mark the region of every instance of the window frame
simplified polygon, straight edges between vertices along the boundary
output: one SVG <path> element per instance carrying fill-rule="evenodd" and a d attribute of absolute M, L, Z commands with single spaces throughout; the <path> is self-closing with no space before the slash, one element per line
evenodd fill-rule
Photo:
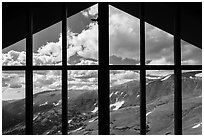
<path fill-rule="evenodd" d="M 98 110 L 99 114 L 98 119 L 98 134 L 103 135 L 110 135 L 110 128 L 109 124 L 110 118 L 110 112 L 109 107 L 110 103 L 109 96 L 109 92 L 110 88 L 109 83 L 110 78 L 109 73 L 110 70 L 139 70 L 140 72 L 140 93 L 140 134 L 145 136 L 146 132 L 146 70 L 174 70 L 174 135 L 182 135 L 182 80 L 181 76 L 182 74 L 181 70 L 202 70 L 202 65 L 181 65 L 181 53 L 180 10 L 180 3 L 175 3 L 176 8 L 174 22 L 174 65 L 146 65 L 145 61 L 145 3 L 140 2 L 140 7 L 139 9 L 140 13 L 140 65 L 109 65 L 109 3 L 111 6 L 111 2 L 98 2 L 98 6 L 99 16 L 98 20 L 99 26 L 99 65 L 76 65 L 78 66 L 67 65 L 67 52 L 66 48 L 67 42 L 67 18 L 69 10 L 68 9 L 69 5 L 71 8 L 71 3 L 67 2 L 68 3 L 63 2 L 62 5 L 62 66 L 33 66 L 33 13 L 32 3 L 29 3 L 27 7 L 26 30 L 26 66 L 2 66 L 2 70 L 24 70 L 25 72 L 26 85 L 25 100 L 25 106 L 26 119 L 25 123 L 26 127 L 25 134 L 28 135 L 33 135 L 33 115 L 29 115 L 33 113 L 33 85 L 33 70 L 61 70 L 62 72 L 62 127 L 62 134 L 65 135 L 68 133 L 67 112 L 68 107 L 67 78 L 68 80 L 67 71 L 70 70 L 98 70 Z M 137 2 L 130 2 L 129 4 L 133 6 Z"/>

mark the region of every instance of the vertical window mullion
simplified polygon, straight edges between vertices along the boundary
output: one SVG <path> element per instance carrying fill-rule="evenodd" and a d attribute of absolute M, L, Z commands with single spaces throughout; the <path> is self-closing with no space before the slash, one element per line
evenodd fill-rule
<path fill-rule="evenodd" d="M 98 80 L 99 80 L 98 87 L 98 99 L 99 123 L 99 135 L 109 135 L 110 133 L 110 129 L 109 125 L 110 120 L 109 105 L 109 63 L 109 9 L 107 1 L 102 3 L 99 3 L 99 27 L 99 65 Z"/>
<path fill-rule="evenodd" d="M 32 135 L 33 133 L 33 69 L 32 65 L 33 55 L 32 51 L 33 45 L 33 12 L 30 4 L 28 4 L 26 14 L 26 85 L 25 102 L 25 113 L 26 117 L 25 124 L 26 129 L 25 132 L 26 135 Z"/>
<path fill-rule="evenodd" d="M 68 105 L 67 106 L 68 102 L 68 99 L 67 86 L 68 88 L 67 83 L 67 7 L 66 3 L 61 3 L 63 4 L 62 7 L 62 64 L 63 68 L 62 73 L 62 133 L 63 135 L 67 135 L 68 129 L 67 131 L 68 127 L 68 122 L 67 122 L 68 120 L 67 113 L 68 107 L 67 109 Z"/>
<path fill-rule="evenodd" d="M 181 46 L 180 21 L 180 4 L 178 3 L 176 3 L 176 7 L 174 21 L 174 62 L 175 66 L 174 73 L 174 134 L 177 135 L 182 135 L 182 86 L 181 69 Z"/>
<path fill-rule="evenodd" d="M 141 67 L 140 72 L 140 133 L 141 135 L 145 135 L 146 133 L 146 81 L 145 74 L 146 76 L 145 59 L 145 20 L 144 7 L 144 3 L 140 3 L 140 63 Z"/>

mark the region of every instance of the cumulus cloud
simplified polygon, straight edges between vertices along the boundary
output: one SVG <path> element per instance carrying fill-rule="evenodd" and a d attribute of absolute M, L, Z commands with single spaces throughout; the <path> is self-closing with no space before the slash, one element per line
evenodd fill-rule
<path fill-rule="evenodd" d="M 25 65 L 26 61 L 26 53 L 24 51 L 20 52 L 12 50 L 7 53 L 2 53 L 2 65 L 5 66 L 16 65 L 20 66 Z"/>
<path fill-rule="evenodd" d="M 85 90 L 94 90 L 98 89 L 98 71 L 94 70 L 72 70 L 68 71 L 68 79 L 69 77 L 68 83 L 68 87 L 69 89 L 82 90 L 82 89 Z"/>
<path fill-rule="evenodd" d="M 25 92 L 25 75 L 24 71 L 3 71 L 2 74 L 2 99 L 5 100 L 20 99 L 24 98 Z"/>
<path fill-rule="evenodd" d="M 2 87 L 7 87 L 8 86 L 7 82 L 2 79 Z"/>
<path fill-rule="evenodd" d="M 76 36 L 72 36 L 69 41 L 69 46 L 67 51 L 68 53 L 68 58 L 76 53 L 76 52 L 81 56 L 89 58 L 98 59 L 98 24 L 96 23 L 91 23 L 88 27 L 90 28 L 86 30 L 84 30 L 79 34 Z"/>
<path fill-rule="evenodd" d="M 85 17 L 92 16 L 97 16 L 98 14 L 98 4 L 96 4 L 92 6 L 86 10 L 82 11 L 82 13 Z"/>
<path fill-rule="evenodd" d="M 47 70 L 45 71 L 34 71 L 33 77 L 34 89 L 34 93 L 40 92 L 45 90 L 56 89 L 61 89 L 61 71 L 57 70 Z"/>
<path fill-rule="evenodd" d="M 96 23 L 90 23 L 87 29 L 85 29 L 79 34 L 74 33 L 69 30 L 68 31 L 67 40 L 68 38 L 67 44 L 68 42 L 67 51 L 67 60 L 76 53 L 77 53 L 85 59 L 81 59 L 76 65 L 93 65 L 97 64 L 98 56 L 98 24 Z M 59 40 L 56 42 L 48 42 L 44 45 L 39 48 L 36 53 L 33 53 L 33 64 L 36 65 L 61 65 L 62 63 L 62 35 L 60 35 Z M 16 65 L 25 65 L 26 63 L 26 55 L 25 51 L 20 52 L 12 50 L 7 53 L 3 54 L 2 55 L 2 64 L 3 66 Z M 95 61 L 91 60 L 87 60 L 86 58 L 95 59 L 97 60 Z"/>
<path fill-rule="evenodd" d="M 111 71 L 110 76 L 110 86 L 113 86 L 122 84 L 129 81 L 135 80 L 139 80 L 139 73 L 137 71 L 127 70 L 116 70 L 118 71 L 114 70 L 116 71 Z"/>
<path fill-rule="evenodd" d="M 11 88 L 21 88 L 22 86 L 22 85 L 17 83 L 13 83 L 8 86 Z"/>

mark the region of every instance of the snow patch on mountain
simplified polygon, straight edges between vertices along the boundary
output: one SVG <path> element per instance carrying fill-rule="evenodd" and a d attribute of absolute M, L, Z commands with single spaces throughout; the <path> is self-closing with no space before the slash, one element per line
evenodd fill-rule
<path fill-rule="evenodd" d="M 38 115 L 36 115 L 33 119 L 33 121 L 38 118 Z"/>
<path fill-rule="evenodd" d="M 171 78 L 171 75 L 167 75 L 167 76 L 160 80 L 162 81 L 167 80 L 170 76 Z"/>
<path fill-rule="evenodd" d="M 48 101 L 47 101 L 45 103 L 38 105 L 40 106 L 38 107 L 43 106 L 48 104 Z"/>
<path fill-rule="evenodd" d="M 61 100 L 59 100 L 58 103 L 53 103 L 54 106 L 58 106 L 61 102 Z"/>
<path fill-rule="evenodd" d="M 77 129 L 72 131 L 73 132 L 74 132 L 78 131 L 82 129 L 82 127 L 81 127 Z"/>
<path fill-rule="evenodd" d="M 90 120 L 89 119 L 89 123 L 93 122 L 98 118 L 96 117 Z"/>
<path fill-rule="evenodd" d="M 147 79 L 151 79 L 155 80 L 156 79 L 160 79 L 162 77 L 158 77 L 154 76 L 155 77 L 146 76 Z"/>
<path fill-rule="evenodd" d="M 202 123 L 198 123 L 200 124 L 197 124 L 191 128 L 194 128 L 192 129 L 200 127 Z"/>
<path fill-rule="evenodd" d="M 152 113 L 151 111 L 147 113 L 146 112 L 146 116 L 147 116 Z"/>
<path fill-rule="evenodd" d="M 202 77 L 202 73 L 197 73 L 199 74 L 195 74 L 195 77 Z"/>
<path fill-rule="evenodd" d="M 110 105 L 110 108 L 115 107 L 113 110 L 117 110 L 123 105 L 125 101 L 117 101 L 119 102 L 115 102 L 115 103 Z"/>
<path fill-rule="evenodd" d="M 94 106 L 98 105 L 97 104 L 97 103 L 98 102 L 94 103 Z"/>
<path fill-rule="evenodd" d="M 69 122 L 67 123 L 69 123 L 73 120 L 71 119 L 67 121 Z"/>
<path fill-rule="evenodd" d="M 98 111 L 98 107 L 95 107 L 93 111 L 90 112 L 95 113 Z"/>
<path fill-rule="evenodd" d="M 113 92 L 112 92 L 109 97 L 111 97 L 113 94 Z"/>

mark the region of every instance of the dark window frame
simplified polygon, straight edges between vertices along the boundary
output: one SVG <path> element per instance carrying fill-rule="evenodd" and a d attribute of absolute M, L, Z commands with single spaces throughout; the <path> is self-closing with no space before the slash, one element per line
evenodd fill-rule
<path fill-rule="evenodd" d="M 67 42 L 67 29 L 67 12 L 70 11 L 66 8 L 72 5 L 68 3 L 62 3 L 62 57 L 62 66 L 33 66 L 33 60 L 32 56 L 33 46 L 33 23 L 32 4 L 28 4 L 27 8 L 26 31 L 26 66 L 3 66 L 2 70 L 25 70 L 26 88 L 26 94 L 25 98 L 26 110 L 26 122 L 25 120 L 26 127 L 25 134 L 29 135 L 33 134 L 33 115 L 29 115 L 33 113 L 33 85 L 33 70 L 62 70 L 62 134 L 66 135 L 68 131 L 67 128 L 68 128 L 67 117 L 67 86 L 67 70 L 98 70 L 98 92 L 99 118 L 98 127 L 100 135 L 109 135 L 110 133 L 109 123 L 110 119 L 109 106 L 109 70 L 140 70 L 140 90 L 143 92 L 140 92 L 140 131 L 142 135 L 146 134 L 146 70 L 174 70 L 174 81 L 175 85 L 174 90 L 174 134 L 178 135 L 182 135 L 182 101 L 181 70 L 201 70 L 203 65 L 181 65 L 181 41 L 180 36 L 180 9 L 179 7 L 180 3 L 175 3 L 176 11 L 175 10 L 174 31 L 174 65 L 145 65 L 145 16 L 144 12 L 145 4 L 140 2 L 140 57 L 140 65 L 109 65 L 109 5 L 112 2 L 98 2 L 99 17 L 98 21 L 99 25 L 99 65 L 67 66 L 67 52 L 66 48 Z M 133 3 L 128 3 L 132 6 L 134 5 L 134 1 Z"/>

